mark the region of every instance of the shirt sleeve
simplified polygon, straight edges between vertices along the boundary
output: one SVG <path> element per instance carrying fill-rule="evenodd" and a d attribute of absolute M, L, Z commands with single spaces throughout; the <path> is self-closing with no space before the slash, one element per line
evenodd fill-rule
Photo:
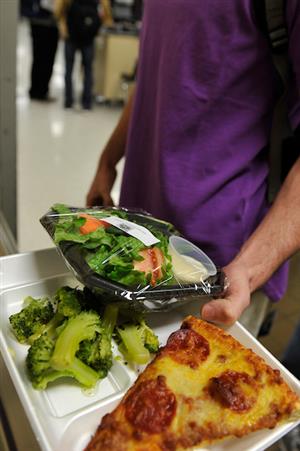
<path fill-rule="evenodd" d="M 300 0 L 287 0 L 287 19 L 289 38 L 289 55 L 292 66 L 292 73 L 293 73 L 289 96 L 289 119 L 292 127 L 299 142 L 300 142 L 300 44 Z"/>

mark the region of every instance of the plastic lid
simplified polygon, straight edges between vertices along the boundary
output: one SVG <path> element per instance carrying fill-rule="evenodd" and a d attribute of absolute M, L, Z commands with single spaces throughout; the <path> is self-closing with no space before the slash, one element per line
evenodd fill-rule
<path fill-rule="evenodd" d="M 171 254 L 173 263 L 173 268 L 175 276 L 182 280 L 188 282 L 188 278 L 192 282 L 196 282 L 200 279 L 204 280 L 210 276 L 216 275 L 217 271 L 216 267 L 209 257 L 198 247 L 189 241 L 179 236 L 173 235 L 169 239 L 169 250 Z"/>

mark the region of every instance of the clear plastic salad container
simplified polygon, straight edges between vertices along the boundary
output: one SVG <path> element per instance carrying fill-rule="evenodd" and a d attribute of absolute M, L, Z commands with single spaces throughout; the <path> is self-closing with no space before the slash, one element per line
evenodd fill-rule
<path fill-rule="evenodd" d="M 39 220 L 48 232 L 68 265 L 78 280 L 101 298 L 99 302 L 126 302 L 127 306 L 142 311 L 166 311 L 199 297 L 215 297 L 223 294 L 225 287 L 225 276 L 202 251 L 179 234 L 173 225 L 155 218 L 144 212 L 111 207 L 77 208 L 56 204 Z"/>

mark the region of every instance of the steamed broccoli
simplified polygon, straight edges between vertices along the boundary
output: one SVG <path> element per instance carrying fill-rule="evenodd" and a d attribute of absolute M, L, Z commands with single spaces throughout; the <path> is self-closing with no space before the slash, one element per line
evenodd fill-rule
<path fill-rule="evenodd" d="M 29 348 L 26 360 L 26 364 L 29 377 L 32 384 L 34 388 L 42 390 L 45 389 L 48 383 L 57 379 L 58 378 L 69 375 L 67 373 L 63 373 L 52 369 L 50 362 L 51 357 L 54 349 L 54 343 L 52 339 L 45 334 L 34 341 L 33 345 Z"/>
<path fill-rule="evenodd" d="M 118 312 L 118 307 L 113 305 L 108 305 L 105 310 L 102 322 L 101 323 L 101 330 L 96 332 L 96 337 L 91 340 L 85 340 L 80 343 L 79 349 L 76 353 L 76 356 L 82 361 L 98 372 L 100 378 L 104 378 L 107 374 L 112 365 L 112 334 L 116 323 Z"/>
<path fill-rule="evenodd" d="M 150 353 L 157 353 L 159 348 L 159 342 L 158 338 L 154 333 L 152 329 L 148 326 L 143 318 L 140 319 L 140 324 L 139 328 L 142 338 L 144 342 L 144 346 L 148 349 Z"/>
<path fill-rule="evenodd" d="M 14 333 L 19 342 L 31 344 L 40 336 L 44 333 L 48 333 L 49 335 L 54 337 L 56 333 L 56 328 L 66 319 L 76 315 L 81 311 L 82 295 L 78 290 L 67 287 L 62 287 L 56 291 L 53 301 L 48 298 L 35 299 L 29 296 L 23 301 L 27 305 L 18 313 L 11 315 L 9 319 Z"/>
<path fill-rule="evenodd" d="M 77 315 L 70 318 L 65 323 L 56 339 L 51 338 L 48 334 L 44 334 L 35 340 L 28 352 L 26 363 L 30 379 L 34 387 L 38 389 L 44 389 L 49 382 L 61 377 L 69 376 L 74 378 L 81 384 L 86 387 L 91 387 L 95 385 L 99 378 L 99 374 L 91 367 L 83 362 L 75 355 L 82 341 L 94 339 L 101 329 L 100 324 L 100 319 L 97 313 L 91 312 L 82 312 Z"/>
<path fill-rule="evenodd" d="M 100 333 L 97 332 L 94 340 L 85 340 L 80 343 L 78 351 L 76 353 L 76 357 L 80 359 L 84 363 L 95 370 L 98 374 L 98 378 L 102 378 L 106 377 L 108 372 L 112 365 L 112 356 L 111 341 L 104 330 Z"/>
<path fill-rule="evenodd" d="M 54 337 L 59 333 L 58 329 L 63 323 L 67 319 L 75 316 L 80 313 L 81 309 L 81 294 L 78 289 L 74 289 L 66 286 L 58 289 L 54 297 L 54 301 L 56 308 L 55 314 L 49 323 L 43 328 L 42 332 Z M 37 336 L 32 336 L 33 339 L 37 338 Z"/>
<path fill-rule="evenodd" d="M 51 323 L 52 324 L 48 324 L 47 331 L 54 329 L 66 319 L 73 317 L 80 313 L 82 309 L 81 305 L 81 301 L 80 294 L 79 290 L 75 289 L 66 286 L 58 289 L 54 297 L 54 302 L 56 309 L 56 311 Z"/>
<path fill-rule="evenodd" d="M 99 377 L 97 373 L 79 360 L 80 359 L 74 358 L 67 368 L 59 370 L 53 368 L 51 361 L 55 347 L 55 342 L 46 334 L 44 334 L 34 341 L 27 354 L 26 363 L 28 374 L 34 388 L 42 390 L 47 387 L 48 383 L 62 377 L 72 377 L 79 381 L 83 385 L 87 387 L 91 387 L 95 385 Z"/>
<path fill-rule="evenodd" d="M 159 346 L 158 339 L 140 314 L 135 314 L 130 311 L 130 321 L 116 328 L 119 307 L 117 303 L 107 305 L 104 310 L 103 316 L 91 309 L 91 295 L 87 296 L 84 291 L 67 287 L 59 288 L 52 300 L 45 298 L 39 299 L 27 298 L 28 305 L 20 312 L 10 317 L 10 321 L 16 336 L 20 342 L 31 344 L 26 360 L 28 374 L 34 388 L 39 389 L 45 389 L 50 382 L 62 377 L 72 377 L 85 387 L 93 387 L 98 380 L 105 377 L 112 365 L 113 360 L 112 349 L 112 335 L 117 338 L 120 350 L 130 362 L 145 363 L 150 359 L 150 353 L 156 353 Z M 102 311 L 104 307 L 95 302 L 93 306 Z"/>
<path fill-rule="evenodd" d="M 68 371 L 83 385 L 89 387 L 94 386 L 98 379 L 106 376 L 112 362 L 111 355 L 110 343 L 105 331 L 101 326 L 100 316 L 95 312 L 91 311 L 83 312 L 69 319 L 57 338 L 53 354 L 51 360 L 51 364 L 53 368 L 59 371 Z"/>
<path fill-rule="evenodd" d="M 84 340 L 90 340 L 95 339 L 96 333 L 101 333 L 101 326 L 100 319 L 97 313 L 92 311 L 78 313 L 78 316 L 71 317 L 57 338 L 53 355 L 51 360 L 53 367 L 60 370 L 65 368 L 72 363 L 80 344 Z"/>
<path fill-rule="evenodd" d="M 47 298 L 35 299 L 29 296 L 23 301 L 26 305 L 21 311 L 10 316 L 9 319 L 15 336 L 20 343 L 25 343 L 32 342 L 31 336 L 39 336 L 42 332 L 46 324 L 54 317 L 54 309 L 50 299 Z"/>
<path fill-rule="evenodd" d="M 156 353 L 159 348 L 159 342 L 157 337 L 151 329 L 146 323 L 144 319 L 141 315 L 137 315 L 134 321 L 125 323 L 115 329 L 115 337 L 118 343 L 120 351 L 128 361 L 143 364 L 147 363 L 150 359 L 150 353 Z"/>
<path fill-rule="evenodd" d="M 67 286 L 65 286 L 58 289 L 55 295 L 55 300 L 57 304 L 57 314 L 61 315 L 62 317 L 67 318 L 78 315 L 82 309 L 82 304 L 83 302 L 82 297 L 82 293 L 78 289 L 74 289 Z"/>

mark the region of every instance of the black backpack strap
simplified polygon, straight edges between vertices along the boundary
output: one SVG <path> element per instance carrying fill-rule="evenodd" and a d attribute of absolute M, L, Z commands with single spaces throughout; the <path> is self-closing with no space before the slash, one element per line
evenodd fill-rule
<path fill-rule="evenodd" d="M 285 0 L 265 0 L 266 24 L 267 24 L 270 42 L 274 53 L 282 53 L 286 51 L 288 44 L 288 33 L 285 16 Z"/>
<path fill-rule="evenodd" d="M 272 53 L 273 62 L 281 82 L 282 93 L 276 105 L 273 116 L 272 127 L 270 141 L 270 150 L 269 157 L 270 161 L 269 184 L 268 196 L 271 203 L 280 189 L 281 183 L 281 159 L 282 143 L 284 136 L 288 134 L 289 127 L 286 101 L 290 77 L 290 65 L 288 55 L 288 31 L 286 21 L 285 12 L 286 0 L 255 0 L 255 6 L 258 23 L 263 32 L 267 35 Z"/>

